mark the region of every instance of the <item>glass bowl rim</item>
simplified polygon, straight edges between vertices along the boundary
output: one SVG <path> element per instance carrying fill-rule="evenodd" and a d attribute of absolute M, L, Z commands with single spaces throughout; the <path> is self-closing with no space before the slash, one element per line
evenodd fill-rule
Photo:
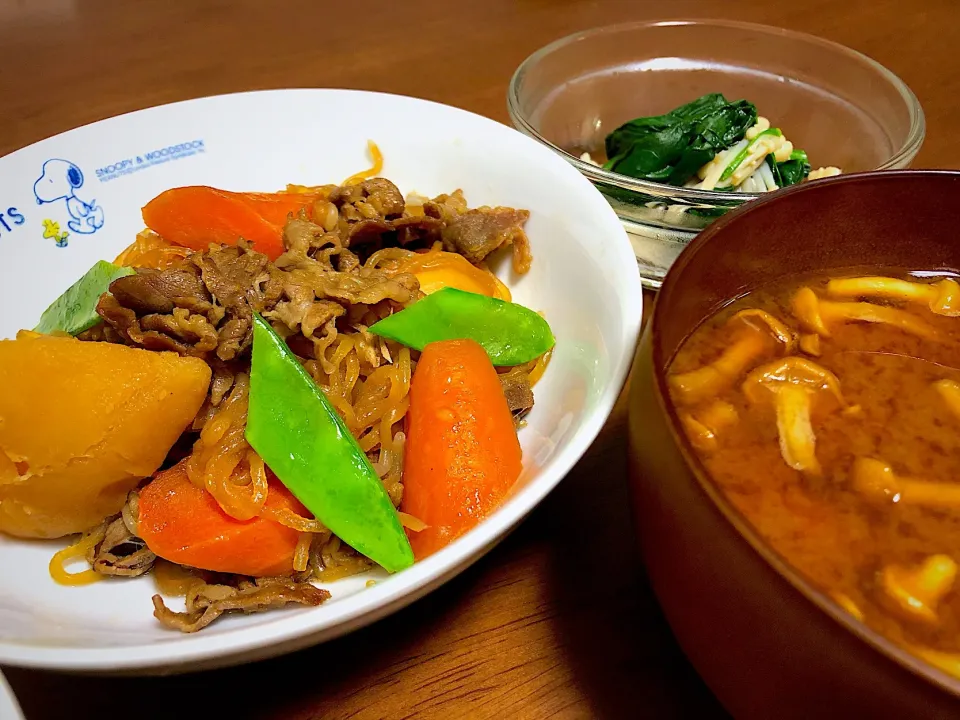
<path fill-rule="evenodd" d="M 910 126 L 905 141 L 891 157 L 872 170 L 896 169 L 903 161 L 914 157 L 922 145 L 925 135 L 925 116 L 918 98 L 908 86 L 897 75 L 880 63 L 866 55 L 839 43 L 806 33 L 757 23 L 716 19 L 677 18 L 626 22 L 593 27 L 567 35 L 551 42 L 532 53 L 515 70 L 508 85 L 507 98 L 508 112 L 515 127 L 520 131 L 556 151 L 588 178 L 591 182 L 649 195 L 682 200 L 697 204 L 739 204 L 765 196 L 768 193 L 729 192 L 686 188 L 639 179 L 604 169 L 586 162 L 546 139 L 533 126 L 521 110 L 519 92 L 526 73 L 539 62 L 556 51 L 585 39 L 610 33 L 662 27 L 699 26 L 741 30 L 787 38 L 814 45 L 844 55 L 871 68 L 892 86 L 903 100 L 910 117 Z"/>

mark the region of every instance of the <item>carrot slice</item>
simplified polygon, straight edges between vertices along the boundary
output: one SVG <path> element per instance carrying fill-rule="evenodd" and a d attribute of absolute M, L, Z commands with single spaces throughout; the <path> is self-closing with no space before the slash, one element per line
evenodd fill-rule
<path fill-rule="evenodd" d="M 288 215 L 311 207 L 317 195 L 290 193 L 237 193 L 204 186 L 189 186 L 166 190 L 141 209 L 145 225 L 167 241 L 199 251 L 205 250 L 210 243 L 233 245 L 242 238 L 253 243 L 254 249 L 267 255 L 273 261 L 283 252 L 282 231 Z"/>
<path fill-rule="evenodd" d="M 286 222 L 289 214 L 297 214 L 301 208 L 306 209 L 310 213 L 313 202 L 322 196 L 315 193 L 292 193 L 284 191 L 275 193 L 259 193 L 253 192 L 237 193 L 247 205 L 253 209 L 266 221 L 282 228 Z"/>
<path fill-rule="evenodd" d="M 450 340 L 428 344 L 422 353 L 411 384 L 404 466 L 404 492 L 401 510 L 424 522 L 428 526 L 409 535 L 416 559 L 421 559 L 440 549 L 475 526 L 499 505 L 518 478 L 522 468 L 520 447 L 512 417 L 495 370 L 483 348 L 473 340 Z"/>
<path fill-rule="evenodd" d="M 300 533 L 265 517 L 258 517 L 245 521 L 237 520 L 224 513 L 212 495 L 191 483 L 186 472 L 183 462 L 157 475 L 140 491 L 138 530 L 140 536 L 154 553 L 167 560 L 205 570 L 254 576 L 290 575 L 293 571 L 293 559 Z M 276 509 L 289 509 L 302 516 L 306 510 L 270 472 L 267 506 Z"/>

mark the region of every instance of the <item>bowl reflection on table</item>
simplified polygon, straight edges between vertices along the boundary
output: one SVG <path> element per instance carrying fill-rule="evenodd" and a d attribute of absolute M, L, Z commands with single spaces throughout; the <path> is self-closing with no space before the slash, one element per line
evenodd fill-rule
<path fill-rule="evenodd" d="M 775 279 L 802 273 L 825 274 L 858 266 L 956 271 L 960 266 L 960 246 L 952 241 L 960 220 L 960 172 L 905 171 L 853 175 L 801 186 L 761 200 L 723 218 L 702 233 L 681 256 L 668 275 L 642 339 L 633 375 L 630 413 L 631 477 L 642 552 L 651 581 L 680 644 L 717 697 L 738 717 L 956 717 L 960 712 L 960 681 L 922 663 L 843 612 L 777 556 L 713 486 L 685 436 L 667 392 L 667 368 L 680 346 L 695 328 L 728 301 Z"/>
<path fill-rule="evenodd" d="M 717 20 L 624 23 L 581 32 L 556 41 L 533 54 L 517 69 L 508 91 L 508 108 L 516 128 L 563 155 L 601 190 L 628 230 L 647 287 L 657 288 L 670 264 L 697 232 L 723 213 L 758 195 L 679 188 L 640 180 L 601 169 L 580 160 L 580 153 L 602 150 L 606 134 L 635 117 L 661 114 L 707 93 L 720 92 L 730 99 L 747 98 L 797 146 L 806 150 L 814 167 L 834 165 L 847 172 L 908 167 L 923 142 L 925 127 L 923 113 L 916 97 L 896 75 L 864 55 L 823 39 L 773 27 Z"/>

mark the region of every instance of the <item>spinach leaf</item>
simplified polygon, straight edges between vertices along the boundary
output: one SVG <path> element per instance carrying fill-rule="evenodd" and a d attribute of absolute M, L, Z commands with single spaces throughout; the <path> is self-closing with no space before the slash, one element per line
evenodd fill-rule
<path fill-rule="evenodd" d="M 806 152 L 795 148 L 788 160 L 779 163 L 775 161 L 772 155 L 767 156 L 766 160 L 772 171 L 776 184 L 781 188 L 801 182 L 806 178 L 811 169 Z"/>
<path fill-rule="evenodd" d="M 747 129 L 757 122 L 757 110 L 753 104 L 745 100 L 728 102 L 722 94 L 715 93 L 703 96 L 664 115 L 634 119 L 621 126 L 608 135 L 605 142 L 608 161 L 603 165 L 606 169 L 637 178 L 680 186 L 693 177 L 697 170 L 712 159 L 716 153 L 740 141 L 745 135 Z"/>

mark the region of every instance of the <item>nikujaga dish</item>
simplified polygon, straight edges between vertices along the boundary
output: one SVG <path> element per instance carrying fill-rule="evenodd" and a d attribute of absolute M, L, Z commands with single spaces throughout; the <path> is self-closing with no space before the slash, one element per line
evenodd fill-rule
<path fill-rule="evenodd" d="M 510 246 L 515 273 L 525 273 L 533 260 L 523 228 L 529 213 L 504 206 L 469 209 L 460 191 L 432 198 L 407 196 L 378 174 L 380 164 L 335 186 L 291 186 L 279 193 L 239 193 L 198 186 L 169 189 L 142 208 L 146 228 L 113 263 L 100 261 L 50 306 L 35 328 L 0 343 L 0 531 L 21 538 L 81 537 L 51 558 L 50 573 L 61 583 L 78 584 L 153 573 L 161 592 L 186 596 L 186 612 L 174 612 L 155 594 L 155 615 L 164 625 L 187 632 L 200 630 L 226 611 L 255 612 L 294 603 L 317 606 L 330 596 L 312 581 L 331 581 L 378 565 L 394 573 L 435 552 L 480 522 L 503 500 L 523 468 L 517 432 L 534 403 L 533 387 L 545 371 L 555 340 L 547 322 L 534 311 L 513 303 L 508 289 L 484 264 L 491 254 Z M 90 564 L 83 572 L 69 572 L 63 564 L 81 558 Z M 55 442 L 36 431 L 44 423 L 58 428 Z"/>

